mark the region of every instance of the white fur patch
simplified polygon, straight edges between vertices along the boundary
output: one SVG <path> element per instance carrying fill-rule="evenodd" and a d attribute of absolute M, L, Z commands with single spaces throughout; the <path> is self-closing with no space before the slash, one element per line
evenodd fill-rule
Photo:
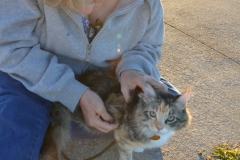
<path fill-rule="evenodd" d="M 150 140 L 150 143 L 143 148 L 153 148 L 160 147 L 166 144 L 171 136 L 172 136 L 172 132 L 170 131 L 166 132 L 165 130 L 164 133 L 160 134 L 162 133 L 158 134 L 160 137 L 160 139 L 158 140 Z"/>

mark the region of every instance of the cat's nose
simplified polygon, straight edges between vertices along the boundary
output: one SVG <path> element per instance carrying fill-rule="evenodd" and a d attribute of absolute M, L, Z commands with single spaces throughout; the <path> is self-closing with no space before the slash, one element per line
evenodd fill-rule
<path fill-rule="evenodd" d="M 158 126 L 156 127 L 158 131 L 162 130 L 164 128 L 162 127 Z"/>

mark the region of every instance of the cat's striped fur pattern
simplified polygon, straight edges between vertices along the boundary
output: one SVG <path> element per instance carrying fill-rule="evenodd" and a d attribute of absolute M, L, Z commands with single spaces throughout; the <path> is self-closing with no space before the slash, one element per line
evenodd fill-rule
<path fill-rule="evenodd" d="M 130 93 L 132 98 L 129 103 L 125 103 L 124 98 L 120 90 L 120 85 L 114 73 L 107 71 L 90 71 L 76 78 L 80 81 L 80 82 L 90 87 L 90 89 L 94 91 L 103 99 L 106 109 L 113 117 L 115 121 L 120 123 L 119 127 L 114 132 L 115 138 L 118 145 L 121 160 L 132 160 L 132 151 L 142 151 L 146 148 L 152 148 L 159 147 L 165 144 L 171 136 L 173 132 L 183 128 L 189 123 L 190 116 L 186 108 L 186 103 L 189 96 L 189 91 L 186 92 L 179 97 L 175 97 L 167 93 L 163 93 L 157 90 L 153 90 L 152 87 L 149 88 L 154 96 L 150 97 L 144 96 L 138 88 Z M 73 113 L 71 113 L 62 105 L 58 103 L 53 106 L 58 109 L 53 109 L 53 118 L 52 125 L 49 126 L 41 152 L 41 156 L 40 160 L 49 160 L 53 157 L 58 157 L 59 154 L 64 147 L 70 136 L 69 127 L 70 129 L 70 119 L 75 121 L 86 128 L 90 132 L 94 134 L 101 132 L 86 125 L 80 107 Z M 156 135 L 161 137 L 159 140 L 153 140 L 150 138 Z M 61 122 L 55 122 L 57 121 L 63 121 Z"/>

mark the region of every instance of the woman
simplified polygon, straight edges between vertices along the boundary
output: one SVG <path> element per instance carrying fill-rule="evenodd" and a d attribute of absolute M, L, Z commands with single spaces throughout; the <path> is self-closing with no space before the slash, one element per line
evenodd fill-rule
<path fill-rule="evenodd" d="M 147 95 L 146 83 L 150 83 L 155 88 L 169 89 L 164 83 L 159 83 L 160 75 L 155 64 L 159 61 L 161 54 L 161 48 L 163 41 L 163 14 L 162 7 L 159 0 L 93 0 L 89 1 L 79 0 L 1 0 L 0 5 L 0 80 L 0 145 L 1 143 L 0 156 L 3 159 L 25 159 L 38 159 L 40 149 L 45 132 L 50 121 L 51 102 L 58 101 L 62 103 L 66 106 L 73 112 L 79 102 L 87 124 L 104 132 L 108 132 L 115 129 L 118 125 L 111 123 L 112 118 L 106 111 L 102 101 L 99 97 L 86 86 L 75 80 L 74 75 L 81 74 L 86 70 L 91 68 L 92 64 L 99 67 L 110 68 L 116 68 L 116 73 L 119 77 L 122 92 L 126 101 L 129 99 L 129 90 L 133 89 L 138 85 Z"/>

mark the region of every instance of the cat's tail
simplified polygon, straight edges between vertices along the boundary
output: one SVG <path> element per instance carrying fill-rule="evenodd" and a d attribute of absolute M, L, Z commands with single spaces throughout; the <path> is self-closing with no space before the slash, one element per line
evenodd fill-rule
<path fill-rule="evenodd" d="M 42 147 L 40 152 L 40 156 L 39 160 L 54 160 L 59 159 L 61 152 L 65 147 L 70 138 L 70 127 L 71 117 L 69 112 L 70 112 L 66 107 L 59 103 L 54 103 L 52 110 L 52 120 L 45 135 Z"/>

